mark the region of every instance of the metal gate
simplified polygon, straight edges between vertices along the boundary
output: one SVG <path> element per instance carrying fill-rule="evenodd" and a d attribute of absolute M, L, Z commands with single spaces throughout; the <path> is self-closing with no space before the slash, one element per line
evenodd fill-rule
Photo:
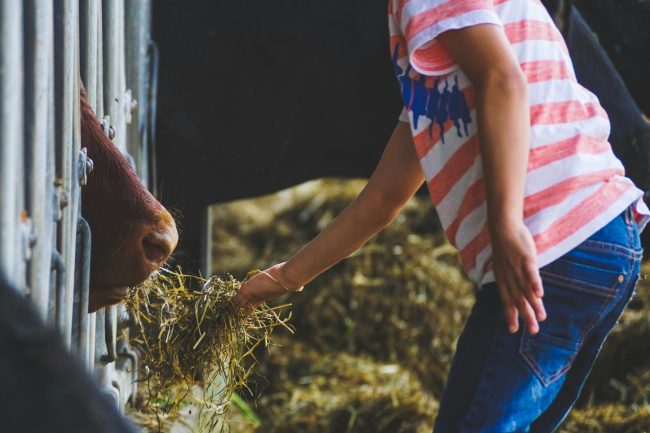
<path fill-rule="evenodd" d="M 132 163 L 145 185 L 154 185 L 154 126 L 156 99 L 157 51 L 151 39 L 151 0 L 5 0 L 0 3 L 0 272 L 32 301 L 44 320 L 58 328 L 68 346 L 94 374 L 121 410 L 136 391 L 137 357 L 117 335 L 127 335 L 125 311 L 116 306 L 88 315 L 91 233 L 80 213 L 81 188 L 92 165 L 80 143 L 80 79 L 84 84 L 88 98 L 106 132 Z"/>

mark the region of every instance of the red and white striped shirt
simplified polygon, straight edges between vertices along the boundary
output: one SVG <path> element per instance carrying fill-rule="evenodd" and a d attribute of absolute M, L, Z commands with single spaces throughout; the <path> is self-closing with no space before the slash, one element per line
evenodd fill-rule
<path fill-rule="evenodd" d="M 641 199 L 642 193 L 625 175 L 623 166 L 613 154 L 608 140 L 610 125 L 606 114 L 594 95 L 578 84 L 563 38 L 539 0 L 389 0 L 389 21 L 391 53 L 406 108 L 399 119 L 410 122 L 415 144 L 433 201 L 449 241 L 459 249 L 465 271 L 474 282 L 481 285 L 495 280 L 491 269 L 491 248 L 488 231 L 485 193 L 476 124 L 475 91 L 467 77 L 436 38 L 441 32 L 485 23 L 502 26 L 528 82 L 531 120 L 531 138 L 528 171 L 525 184 L 524 221 L 535 239 L 540 267 L 552 262 L 585 240 L 635 202 L 640 227 L 647 223 L 650 212 Z"/>

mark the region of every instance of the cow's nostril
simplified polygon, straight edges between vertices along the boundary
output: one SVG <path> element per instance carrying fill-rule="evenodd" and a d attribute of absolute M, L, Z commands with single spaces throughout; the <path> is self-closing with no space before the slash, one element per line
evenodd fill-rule
<path fill-rule="evenodd" d="M 174 247 L 172 244 L 172 240 L 165 236 L 162 236 L 157 233 L 149 233 L 143 238 L 142 243 L 144 254 L 147 260 L 158 265 L 162 264 L 170 255 Z"/>

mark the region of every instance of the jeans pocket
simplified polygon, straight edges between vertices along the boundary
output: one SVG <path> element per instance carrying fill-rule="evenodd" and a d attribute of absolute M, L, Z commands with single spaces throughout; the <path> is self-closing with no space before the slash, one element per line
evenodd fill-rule
<path fill-rule="evenodd" d="M 580 348 L 580 344 L 575 342 L 545 334 L 541 332 L 535 335 L 530 334 L 524 330 L 521 337 L 519 350 L 519 354 L 532 370 L 543 385 L 547 387 L 559 379 L 568 371 Z"/>
<path fill-rule="evenodd" d="M 550 284 L 568 290 L 578 291 L 592 295 L 596 295 L 610 298 L 616 295 L 617 290 L 626 279 L 626 273 L 625 265 L 628 260 L 611 253 L 599 253 L 600 257 L 596 258 L 597 254 L 592 251 L 586 251 L 575 249 L 566 255 L 544 267 L 540 269 L 543 285 Z"/>

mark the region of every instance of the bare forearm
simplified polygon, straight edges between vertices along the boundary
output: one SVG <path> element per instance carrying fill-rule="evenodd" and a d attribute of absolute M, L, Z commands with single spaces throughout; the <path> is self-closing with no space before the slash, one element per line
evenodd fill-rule
<path fill-rule="evenodd" d="M 304 285 L 318 275 L 358 249 L 393 220 L 399 209 L 390 209 L 380 203 L 373 204 L 371 199 L 366 199 L 360 195 L 360 199 L 352 203 L 323 230 L 319 235 L 306 245 L 285 264 L 283 272 L 288 283 L 295 287 Z"/>
<path fill-rule="evenodd" d="M 477 90 L 477 109 L 479 140 L 484 171 L 489 224 L 492 229 L 523 218 L 523 199 L 528 160 L 530 136 L 530 120 L 527 88 L 522 74 L 501 75 L 496 74 L 486 79 Z"/>
<path fill-rule="evenodd" d="M 410 129 L 407 124 L 399 122 L 393 133 L 377 167 L 363 191 L 346 209 L 313 240 L 303 248 L 282 267 L 286 282 L 292 287 L 296 288 L 305 284 L 327 269 L 359 248 L 373 236 L 391 222 L 408 200 L 422 184 L 424 177 L 413 144 Z"/>

